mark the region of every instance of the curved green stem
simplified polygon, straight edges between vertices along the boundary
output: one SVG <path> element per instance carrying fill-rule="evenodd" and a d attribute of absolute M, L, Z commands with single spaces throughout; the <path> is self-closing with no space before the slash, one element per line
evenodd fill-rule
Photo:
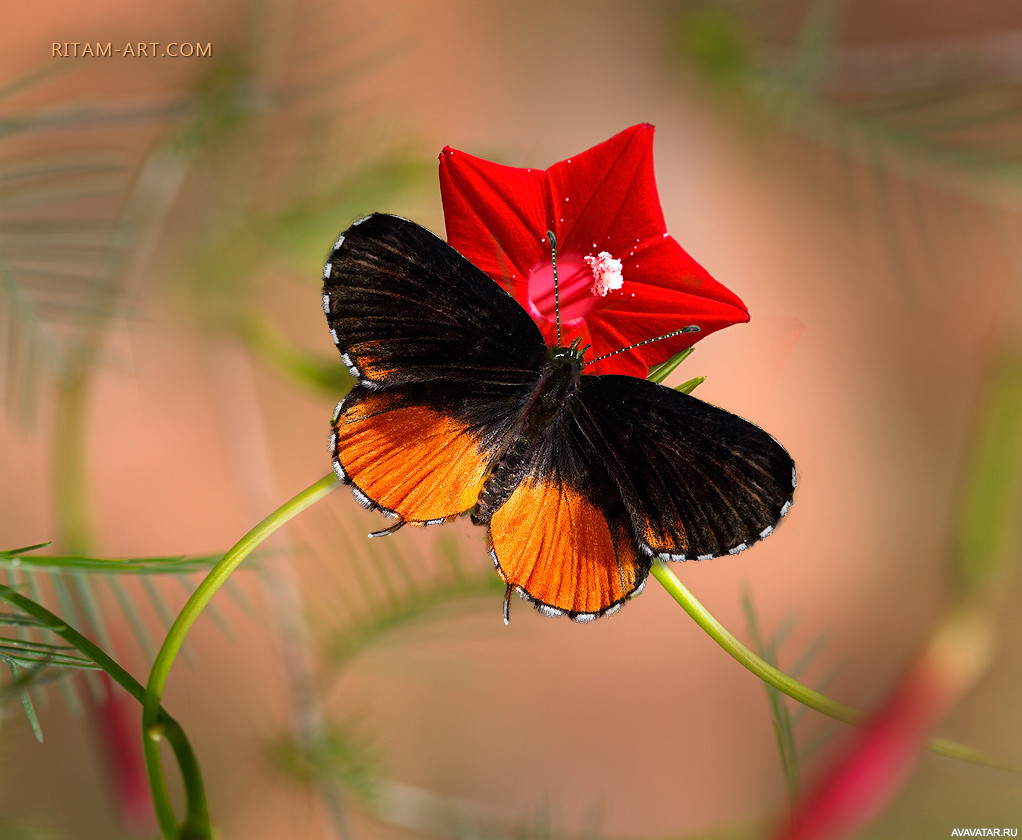
<path fill-rule="evenodd" d="M 654 560 L 651 573 L 699 626 L 726 652 L 757 677 L 802 704 L 838 721 L 855 725 L 861 725 L 866 717 L 864 713 L 852 707 L 840 703 L 804 685 L 757 656 L 717 621 L 678 579 L 662 560 Z M 968 747 L 942 739 L 933 739 L 926 744 L 930 751 L 955 759 L 1019 773 L 1019 768 L 992 758 Z"/>
<path fill-rule="evenodd" d="M 194 591 L 174 621 L 152 666 L 143 699 L 143 748 L 153 801 L 161 831 L 166 838 L 189 838 L 210 837 L 209 823 L 204 801 L 200 812 L 197 802 L 192 799 L 192 783 L 198 779 L 198 765 L 187 766 L 181 763 L 187 798 L 185 821 L 179 828 L 165 783 L 159 752 L 159 740 L 167 734 L 159 713 L 162 694 L 172 666 L 189 630 L 210 600 L 237 566 L 260 544 L 277 529 L 338 486 L 337 478 L 331 473 L 290 499 L 259 523 L 226 553 Z"/>
<path fill-rule="evenodd" d="M 52 612 L 8 586 L 0 584 L 0 598 L 43 623 L 47 629 L 59 636 L 102 669 L 106 674 L 138 701 L 142 703 L 146 689 L 118 663 L 99 647 Z M 195 755 L 181 725 L 161 707 L 157 706 L 155 720 L 170 744 L 178 761 L 183 777 L 188 781 L 187 792 L 190 810 L 198 816 L 207 814 L 205 794 Z"/>

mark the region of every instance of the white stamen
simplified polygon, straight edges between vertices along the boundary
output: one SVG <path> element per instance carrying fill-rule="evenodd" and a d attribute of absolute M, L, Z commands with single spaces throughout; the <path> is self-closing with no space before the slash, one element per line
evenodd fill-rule
<path fill-rule="evenodd" d="M 594 282 L 591 291 L 593 295 L 604 297 L 612 290 L 620 289 L 623 285 L 622 268 L 622 261 L 614 258 L 606 251 L 601 251 L 596 257 L 586 256 L 583 259 L 593 272 Z"/>

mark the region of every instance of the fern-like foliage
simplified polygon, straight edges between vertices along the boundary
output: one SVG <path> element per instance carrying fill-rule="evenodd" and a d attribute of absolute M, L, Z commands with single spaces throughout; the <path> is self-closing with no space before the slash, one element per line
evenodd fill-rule
<path fill-rule="evenodd" d="M 327 674 L 338 675 L 360 654 L 389 635 L 401 632 L 443 614 L 447 608 L 489 607 L 499 612 L 505 586 L 494 572 L 474 531 L 462 532 L 455 523 L 442 528 L 405 528 L 412 533 L 367 540 L 367 526 L 372 527 L 372 515 L 343 509 L 342 498 L 324 511 L 316 511 L 315 553 L 326 561 L 319 577 L 323 584 L 318 592 L 310 595 L 310 606 L 316 616 L 330 616 L 320 621 Z"/>
<path fill-rule="evenodd" d="M 796 735 L 796 728 L 809 710 L 804 706 L 793 706 L 791 700 L 770 684 L 764 682 L 781 768 L 785 782 L 790 811 L 794 813 L 802 792 L 802 762 L 832 737 L 832 731 L 825 732 L 817 740 L 806 743 L 804 739 L 800 742 Z M 767 662 L 778 668 L 781 650 L 794 627 L 794 621 L 783 622 L 768 636 L 763 633 L 751 593 L 746 592 L 742 598 L 743 610 L 753 649 Z M 796 679 L 801 679 L 808 669 L 814 665 L 827 646 L 827 634 L 822 632 L 795 658 L 793 664 L 784 671 Z M 842 664 L 838 660 L 813 682 L 817 691 L 824 691 L 837 674 Z"/>
<path fill-rule="evenodd" d="M 800 791 L 800 762 L 795 740 L 793 721 L 791 712 L 783 694 L 771 685 L 764 683 L 770 710 L 782 771 L 785 779 L 790 809 L 794 812 Z M 777 650 L 778 644 L 776 639 L 764 639 L 760 627 L 751 595 L 747 592 L 742 601 L 747 625 L 750 631 L 753 647 L 761 657 L 772 665 L 777 666 Z"/>
<path fill-rule="evenodd" d="M 150 583 L 154 576 L 183 576 L 209 569 L 220 555 L 188 557 L 101 558 L 66 555 L 49 555 L 38 553 L 48 542 L 14 549 L 0 550 L 0 573 L 10 591 L 23 593 L 40 607 L 50 600 L 72 626 L 89 627 L 104 649 L 111 650 L 110 613 L 98 606 L 113 597 L 147 656 L 153 654 L 149 624 L 142 618 L 141 597 L 128 597 L 121 577 L 130 576 L 145 581 L 142 590 L 156 613 L 168 626 L 171 619 L 163 593 Z M 18 611 L 0 612 L 0 660 L 9 668 L 10 680 L 0 686 L 0 702 L 18 697 L 38 739 L 42 739 L 41 728 L 33 705 L 32 690 L 77 669 L 95 670 L 97 665 L 54 637 L 54 624 Z M 72 709 L 81 706 L 75 683 L 61 680 L 61 690 Z"/>
<path fill-rule="evenodd" d="M 1002 219 L 1017 212 L 1022 194 L 1022 81 L 1015 60 L 1022 38 L 1018 32 L 998 32 L 970 37 L 855 44 L 841 42 L 840 33 L 850 2 L 815 1 L 809 4 L 796 38 L 779 47 L 777 33 L 769 31 L 769 6 L 722 2 L 675 7 L 669 11 L 674 51 L 710 85 L 718 102 L 730 103 L 732 113 L 749 122 L 750 136 L 771 138 L 770 127 L 807 142 L 797 146 L 803 183 L 819 185 L 845 197 L 848 209 L 871 235 L 883 237 L 905 292 L 920 284 L 950 281 L 948 264 L 933 258 L 936 242 L 932 230 L 942 213 L 954 213 L 965 222 L 975 206 Z"/>

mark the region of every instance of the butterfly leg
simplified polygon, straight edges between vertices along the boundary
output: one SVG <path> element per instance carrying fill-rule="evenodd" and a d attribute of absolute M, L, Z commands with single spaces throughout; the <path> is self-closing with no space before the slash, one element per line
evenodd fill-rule
<path fill-rule="evenodd" d="M 509 625 L 510 617 L 510 602 L 514 587 L 511 583 L 508 583 L 506 587 L 503 602 L 503 617 L 505 625 Z"/>
<path fill-rule="evenodd" d="M 368 535 L 371 538 L 386 536 L 389 536 L 398 530 L 406 524 L 406 520 L 402 519 L 387 528 L 373 532 Z"/>

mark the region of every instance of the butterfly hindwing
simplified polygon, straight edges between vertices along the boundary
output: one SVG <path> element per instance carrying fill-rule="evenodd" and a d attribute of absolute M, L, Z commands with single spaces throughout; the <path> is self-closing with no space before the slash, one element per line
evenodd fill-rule
<path fill-rule="evenodd" d="M 767 433 L 742 418 L 697 399 L 649 381 L 618 375 L 583 377 L 565 408 L 574 421 L 565 427 L 575 430 L 583 457 L 607 472 L 627 509 L 639 548 L 644 554 L 668 560 L 701 559 L 737 553 L 769 534 L 791 505 L 795 483 L 794 463 L 786 451 Z"/>
<path fill-rule="evenodd" d="M 412 402 L 400 391 L 373 391 L 358 384 L 339 406 L 330 447 L 338 476 L 352 485 L 357 499 L 364 505 L 381 509 L 385 513 L 411 522 L 438 522 L 468 510 L 475 504 L 486 471 L 489 458 L 480 438 L 463 419 L 456 418 L 422 402 Z"/>
<path fill-rule="evenodd" d="M 573 418 L 562 410 L 530 450 L 523 479 L 489 518 L 491 556 L 503 579 L 547 615 L 566 614 L 575 621 L 586 621 L 617 610 L 627 598 L 642 589 L 650 567 L 650 558 L 639 551 L 627 511 L 616 486 L 605 470 L 587 456 L 584 441 L 571 426 Z"/>
<path fill-rule="evenodd" d="M 357 384 L 336 409 L 331 448 L 337 475 L 352 486 L 359 502 L 412 523 L 439 522 L 473 508 L 491 461 L 511 436 L 540 375 L 548 354 L 540 332 L 522 308 L 489 278 L 429 231 L 399 217 L 376 214 L 361 220 L 342 234 L 324 271 L 324 305 L 332 335 Z"/>

